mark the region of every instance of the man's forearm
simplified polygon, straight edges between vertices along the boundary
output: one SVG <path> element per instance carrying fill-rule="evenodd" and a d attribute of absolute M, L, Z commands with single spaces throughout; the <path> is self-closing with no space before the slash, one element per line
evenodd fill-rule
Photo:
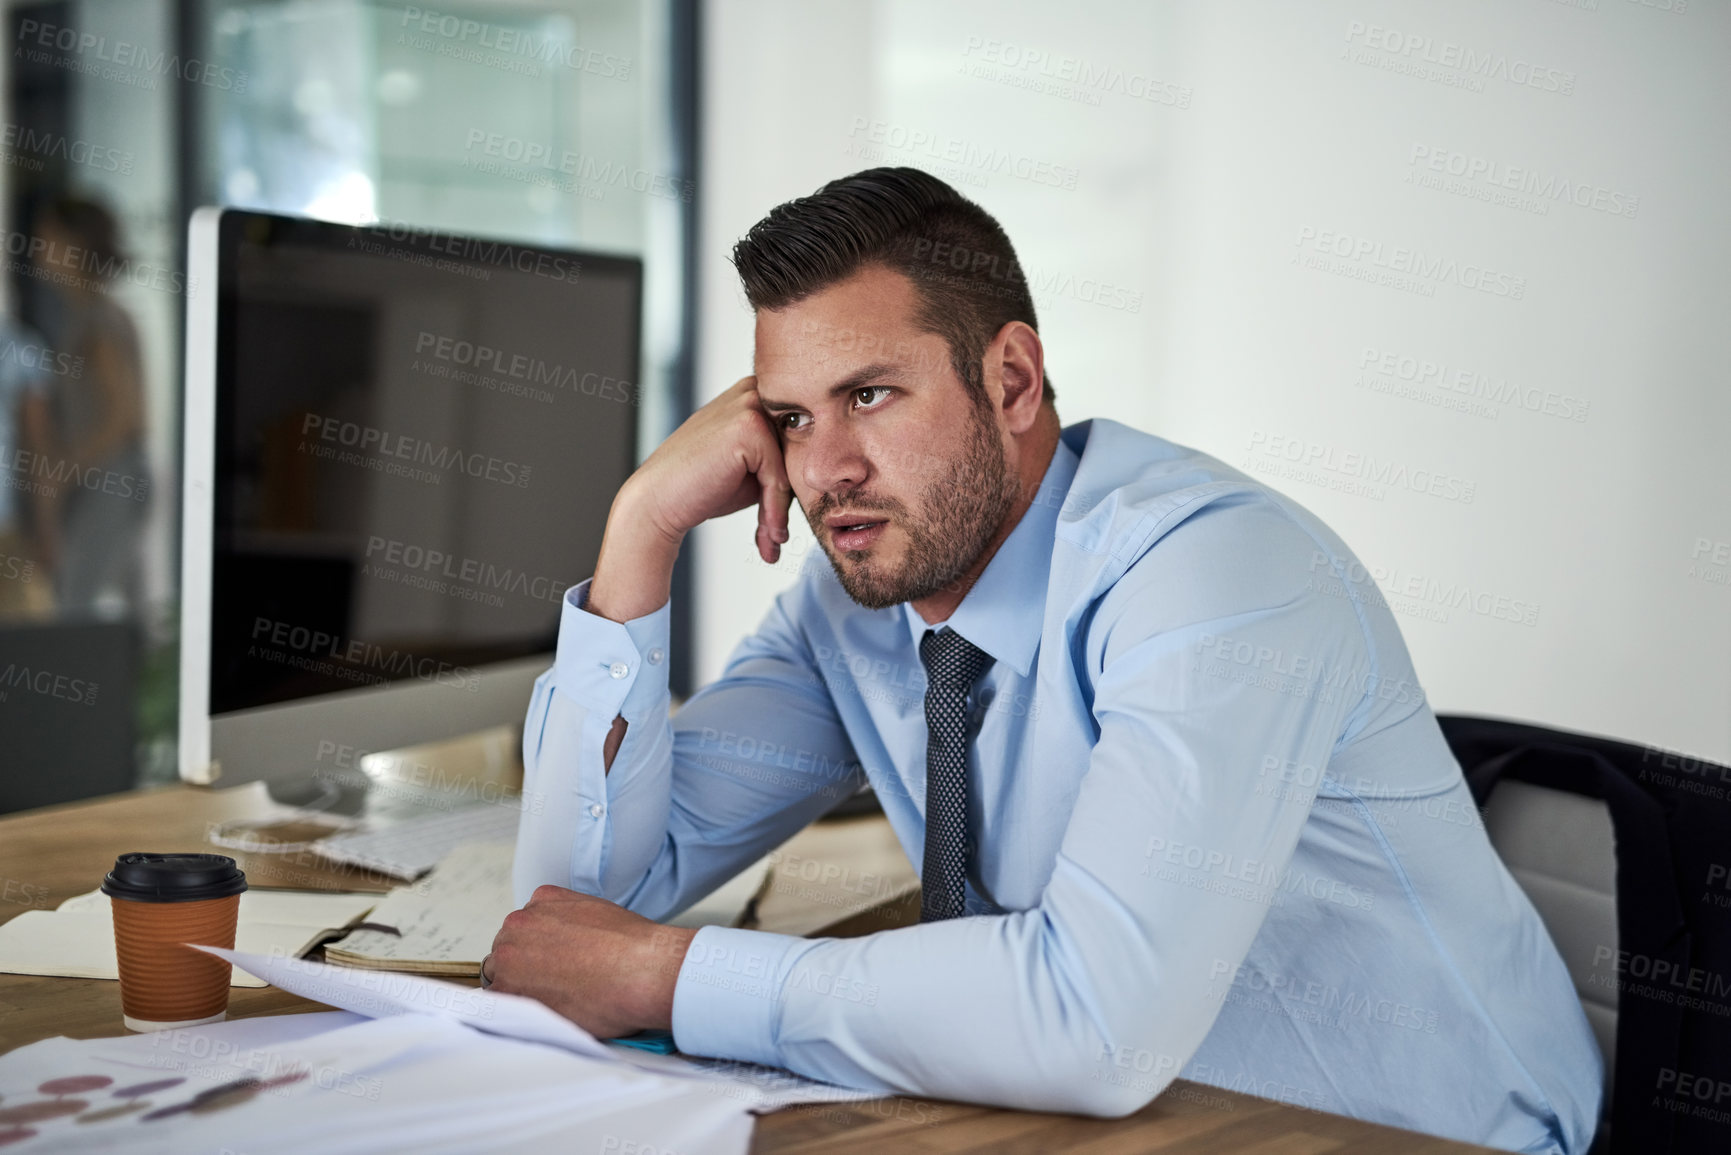
<path fill-rule="evenodd" d="M 585 609 L 593 613 L 622 623 L 654 612 L 669 601 L 672 572 L 684 534 L 672 535 L 659 528 L 648 511 L 649 501 L 628 482 L 618 493 L 611 509 Z"/>
<path fill-rule="evenodd" d="M 654 612 L 670 599 L 672 571 L 682 538 L 671 538 L 656 527 L 628 483 L 615 495 L 585 610 L 620 623 Z M 603 771 L 609 771 L 629 725 L 623 717 L 614 717 L 603 748 Z"/>

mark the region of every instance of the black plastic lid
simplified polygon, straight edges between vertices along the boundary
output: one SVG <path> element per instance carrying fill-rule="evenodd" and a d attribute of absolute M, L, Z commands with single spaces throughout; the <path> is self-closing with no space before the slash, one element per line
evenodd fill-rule
<path fill-rule="evenodd" d="M 133 852 L 119 856 L 101 888 L 103 893 L 126 900 L 150 902 L 190 902 L 238 895 L 248 889 L 245 877 L 232 858 L 219 854 Z"/>

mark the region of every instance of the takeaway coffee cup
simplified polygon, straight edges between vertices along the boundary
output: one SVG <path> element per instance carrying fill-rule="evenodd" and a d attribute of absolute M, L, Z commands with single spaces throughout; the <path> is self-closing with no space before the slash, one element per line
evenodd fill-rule
<path fill-rule="evenodd" d="M 111 898 L 124 1025 L 134 1031 L 150 1031 L 193 1026 L 222 1021 L 226 1016 L 231 970 L 229 963 L 183 944 L 193 943 L 233 949 L 241 894 L 246 888 L 246 879 L 232 858 L 218 854 L 133 852 L 119 856 L 100 889 Z"/>

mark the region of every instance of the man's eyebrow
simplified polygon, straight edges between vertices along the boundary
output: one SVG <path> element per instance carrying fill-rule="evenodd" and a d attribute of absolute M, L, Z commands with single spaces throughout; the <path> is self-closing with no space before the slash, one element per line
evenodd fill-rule
<path fill-rule="evenodd" d="M 897 366 L 880 362 L 869 365 L 857 370 L 830 387 L 826 392 L 826 396 L 832 398 L 843 395 L 865 386 L 879 378 L 897 372 Z M 760 407 L 771 413 L 802 409 L 800 405 L 766 399 L 760 396 Z"/>

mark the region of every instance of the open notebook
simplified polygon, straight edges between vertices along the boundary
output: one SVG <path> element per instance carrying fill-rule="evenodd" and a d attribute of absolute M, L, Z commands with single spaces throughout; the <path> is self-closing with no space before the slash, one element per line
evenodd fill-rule
<path fill-rule="evenodd" d="M 506 915 L 516 908 L 511 892 L 512 842 L 466 843 L 448 853 L 425 879 L 413 887 L 398 887 L 381 900 L 364 927 L 325 947 L 327 960 L 333 964 L 434 975 L 475 975 Z"/>
<path fill-rule="evenodd" d="M 118 980 L 110 899 L 98 890 L 70 898 L 53 911 L 26 911 L 0 926 L 0 972 Z M 255 889 L 241 894 L 235 948 L 247 953 L 298 957 L 362 918 L 380 901 L 380 895 Z M 231 986 L 262 987 L 266 982 L 240 970 L 232 972 Z"/>
<path fill-rule="evenodd" d="M 887 821 L 880 816 L 823 823 L 809 827 L 668 923 L 680 927 L 745 926 L 787 934 L 808 935 L 885 904 L 917 896 L 920 884 Z M 340 965 L 442 976 L 475 976 L 506 915 L 516 908 L 511 885 L 513 842 L 464 844 L 446 855 L 431 873 L 414 886 L 395 889 L 371 912 L 364 927 L 325 947 L 327 961 Z"/>

